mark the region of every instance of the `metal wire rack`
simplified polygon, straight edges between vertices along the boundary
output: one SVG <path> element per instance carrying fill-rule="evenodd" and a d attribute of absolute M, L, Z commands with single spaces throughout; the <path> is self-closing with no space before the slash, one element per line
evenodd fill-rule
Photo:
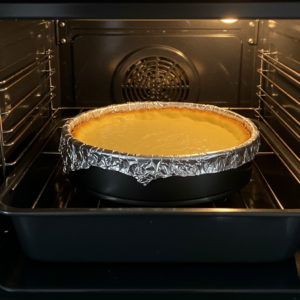
<path fill-rule="evenodd" d="M 289 123 L 292 123 L 296 126 L 300 126 L 300 121 L 296 119 L 293 115 L 284 108 L 285 107 L 273 98 L 265 89 L 263 83 L 263 79 L 269 83 L 274 86 L 291 100 L 296 106 L 300 106 L 300 100 L 298 100 L 289 93 L 283 88 L 275 82 L 269 78 L 268 74 L 277 71 L 285 76 L 294 83 L 300 86 L 300 73 L 296 71 L 279 61 L 270 56 L 275 54 L 265 50 L 259 50 L 260 55 L 257 56 L 261 59 L 261 67 L 257 70 L 260 75 L 260 84 L 257 86 L 259 90 L 257 94 L 260 100 L 258 109 L 255 110 L 257 114 L 264 122 L 268 127 L 285 146 L 296 160 L 300 163 L 300 158 L 291 148 L 284 139 L 269 123 L 263 116 L 260 111 L 261 105 L 265 105 L 277 118 L 277 119 L 283 126 L 287 128 L 292 135 L 300 142 L 300 136 L 297 132 Z M 275 109 L 275 107 L 279 109 L 285 116 L 290 122 L 288 122 L 281 117 L 279 113 Z M 272 68 L 274 69 L 265 68 L 265 64 Z"/>
<path fill-rule="evenodd" d="M 257 70 L 260 75 L 260 83 L 257 87 L 259 91 L 257 93 L 259 100 L 259 107 L 254 109 L 258 117 L 272 132 L 276 137 L 284 146 L 288 150 L 290 158 L 289 160 L 284 159 L 279 151 L 273 151 L 292 175 L 296 181 L 300 184 L 299 168 L 300 168 L 300 158 L 288 144 L 284 136 L 281 134 L 274 128 L 263 114 L 265 108 L 267 108 L 281 125 L 286 128 L 291 135 L 299 142 L 300 138 L 299 131 L 300 121 L 294 116 L 278 101 L 274 97 L 278 96 L 277 94 L 271 95 L 266 90 L 266 83 L 276 88 L 292 102 L 297 108 L 300 104 L 300 101 L 294 97 L 278 83 L 270 78 L 270 74 L 275 74 L 276 72 L 286 78 L 292 83 L 299 87 L 300 85 L 300 73 L 271 56 L 277 55 L 276 51 L 272 53 L 265 50 L 259 50 L 259 54 L 258 56 L 261 60 L 260 68 Z M 261 135 L 263 138 L 270 147 L 271 145 L 267 138 L 262 133 Z"/>
<path fill-rule="evenodd" d="M 49 123 L 53 116 L 52 111 L 54 110 L 50 109 L 51 115 L 38 132 L 28 143 L 17 157 L 13 161 L 7 162 L 7 149 L 13 146 L 25 135 L 45 109 L 51 105 L 52 109 L 52 99 L 56 96 L 53 92 L 55 88 L 52 84 L 52 77 L 56 71 L 51 66 L 51 60 L 54 56 L 53 51 L 50 49 L 44 52 L 38 54 L 42 56 L 34 62 L 24 67 L 20 70 L 11 75 L 0 82 L 0 93 L 3 93 L 7 91 L 16 84 L 26 78 L 31 74 L 38 71 L 47 74 L 46 78 L 42 79 L 38 85 L 32 89 L 23 97 L 16 102 L 11 108 L 2 110 L 2 112 L 0 107 L 0 145 L 1 165 L 4 180 L 6 177 L 6 168 L 17 164 L 27 151 L 40 135 Z M 7 129 L 3 129 L 3 125 L 10 115 L 13 115 L 17 108 L 19 107 L 32 95 L 41 87 L 48 83 L 49 90 L 39 97 L 42 98 L 18 120 L 14 125 Z M 13 133 L 13 132 L 17 132 L 17 134 L 13 136 L 13 139 L 6 140 L 5 135 Z M 44 66 L 43 70 L 39 69 Z M 29 122 L 26 121 L 30 118 Z"/>

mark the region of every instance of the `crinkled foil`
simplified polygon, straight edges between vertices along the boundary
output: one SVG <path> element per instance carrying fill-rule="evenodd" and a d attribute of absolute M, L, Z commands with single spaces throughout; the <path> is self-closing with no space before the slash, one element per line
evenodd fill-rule
<path fill-rule="evenodd" d="M 140 183 L 145 185 L 158 178 L 166 178 L 172 176 L 195 176 L 210 173 L 215 173 L 238 167 L 254 159 L 259 149 L 260 143 L 259 132 L 257 128 L 250 120 L 231 111 L 222 109 L 215 106 L 189 103 L 165 102 L 137 102 L 118 105 L 113 105 L 85 112 L 67 121 L 62 130 L 59 149 L 63 159 L 64 169 L 66 173 L 82 169 L 87 169 L 92 166 L 99 167 L 103 169 L 114 170 L 133 177 Z M 76 126 L 90 119 L 99 117 L 106 114 L 156 108 L 166 108 L 166 107 L 195 109 L 199 110 L 210 111 L 236 120 L 242 123 L 251 133 L 251 138 L 239 146 L 224 150 L 204 153 L 200 153 L 182 156 L 151 156 L 123 153 L 95 147 L 85 144 L 74 138 L 71 133 Z"/>

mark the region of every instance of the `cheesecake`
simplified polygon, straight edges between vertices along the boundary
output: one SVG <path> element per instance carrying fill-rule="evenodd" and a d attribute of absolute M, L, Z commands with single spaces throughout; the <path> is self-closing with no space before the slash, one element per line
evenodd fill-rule
<path fill-rule="evenodd" d="M 110 150 L 131 154 L 163 156 L 169 156 L 198 154 L 229 149 L 240 145 L 249 139 L 251 135 L 248 129 L 245 128 L 242 123 L 232 118 L 228 117 L 209 111 L 184 108 L 163 108 L 159 109 L 149 109 L 124 112 L 111 113 L 95 119 L 91 119 L 75 127 L 71 134 L 78 140 L 89 145 Z"/>

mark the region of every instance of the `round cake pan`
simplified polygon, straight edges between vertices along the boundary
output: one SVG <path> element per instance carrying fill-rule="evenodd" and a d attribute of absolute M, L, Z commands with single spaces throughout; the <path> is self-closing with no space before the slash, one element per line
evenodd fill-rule
<path fill-rule="evenodd" d="M 63 126 L 59 150 L 62 156 L 64 165 L 64 171 L 69 174 L 71 180 L 75 185 L 96 196 L 103 199 L 141 206 L 175 206 L 190 205 L 198 203 L 212 201 L 223 198 L 245 186 L 250 181 L 252 166 L 252 161 L 258 151 L 260 143 L 259 133 L 256 127 L 250 120 L 235 113 L 215 106 L 189 103 L 161 102 L 137 102 L 118 105 L 114 105 L 86 112 L 71 119 Z M 240 121 L 251 133 L 250 139 L 237 147 L 206 153 L 194 153 L 183 156 L 151 156 L 123 153 L 95 147 L 83 143 L 73 137 L 72 132 L 76 126 L 92 118 L 97 118 L 103 115 L 118 112 L 125 112 L 135 110 L 161 108 L 167 107 L 185 108 L 210 111 Z"/>
<path fill-rule="evenodd" d="M 156 207 L 179 206 L 187 206 L 214 201 L 225 198 L 231 194 L 239 190 L 247 184 L 251 178 L 252 164 L 253 163 L 249 162 L 235 169 L 224 171 L 218 173 L 184 177 L 174 176 L 166 178 L 160 178 L 151 182 L 146 186 L 141 185 L 134 178 L 115 171 L 106 170 L 96 167 L 69 172 L 69 177 L 72 183 L 78 187 L 99 198 L 105 200 L 115 201 L 119 203 L 137 206 L 152 206 Z"/>

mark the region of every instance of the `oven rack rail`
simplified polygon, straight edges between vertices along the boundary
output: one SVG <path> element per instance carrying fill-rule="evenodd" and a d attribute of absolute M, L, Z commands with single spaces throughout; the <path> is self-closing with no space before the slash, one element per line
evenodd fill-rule
<path fill-rule="evenodd" d="M 278 101 L 276 101 L 275 96 L 268 93 L 264 87 L 265 83 L 267 83 L 275 87 L 297 106 L 300 106 L 300 101 L 294 97 L 282 87 L 268 76 L 269 74 L 277 72 L 282 75 L 298 87 L 300 87 L 300 73 L 271 56 L 277 54 L 277 52 L 270 52 L 266 50 L 258 50 L 259 54 L 258 56 L 261 61 L 260 67 L 257 71 L 260 77 L 260 82 L 257 86 L 258 90 L 257 95 L 259 99 L 259 106 L 256 112 L 259 117 L 275 135 L 286 148 L 300 166 L 300 158 L 287 143 L 284 139 L 270 124 L 263 115 L 263 108 L 267 108 L 274 115 L 281 125 L 287 129 L 298 142 L 300 142 L 300 134 L 293 128 L 298 128 L 300 131 L 300 120 L 298 120 Z M 286 120 L 275 110 L 277 109 L 281 112 L 284 117 L 285 115 Z"/>
<path fill-rule="evenodd" d="M 56 88 L 52 83 L 52 77 L 57 71 L 51 67 L 51 61 L 54 56 L 54 50 L 49 49 L 44 53 L 37 53 L 42 56 L 34 62 L 24 67 L 1 81 L 0 82 L 0 93 L 3 93 L 7 91 L 16 84 L 27 78 L 35 72 L 39 72 L 46 74 L 46 78 L 40 80 L 39 84 L 32 89 L 24 96 L 20 99 L 10 108 L 0 108 L 0 150 L 2 174 L 4 179 L 6 178 L 6 168 L 15 165 L 19 162 L 26 152 L 42 133 L 53 117 L 54 113 L 52 100 L 56 96 L 53 92 Z M 49 111 L 50 115 L 44 124 L 33 138 L 28 143 L 15 159 L 9 162 L 7 158 L 7 153 L 10 147 L 13 147 L 21 138 L 25 136 L 35 123 L 45 111 Z M 30 109 L 13 125 L 8 128 L 4 128 L 9 116 L 13 116 L 15 111 L 31 96 L 40 89 L 43 85 L 47 85 L 49 90 L 41 95 L 39 95 L 41 99 Z M 10 134 L 16 132 L 18 132 L 11 138 L 6 139 L 6 135 Z M 42 70 L 39 69 L 44 66 Z"/>
<path fill-rule="evenodd" d="M 76 110 L 75 116 L 76 115 L 82 112 L 90 109 L 94 109 L 96 107 L 61 107 L 55 108 L 51 117 L 41 130 L 43 130 L 48 126 L 51 120 L 55 120 L 56 124 L 51 130 L 50 133 L 45 140 L 39 150 L 34 156 L 28 165 L 23 168 L 21 172 L 16 173 L 12 177 L 12 182 L 8 186 L 11 192 L 15 191 L 18 186 L 23 179 L 26 175 L 30 168 L 40 155 L 60 155 L 59 151 L 44 151 L 44 149 L 55 134 L 57 130 L 61 130 L 62 126 L 59 122 L 60 118 L 59 113 L 63 111 L 71 111 Z M 276 155 L 288 171 L 300 185 L 300 181 L 297 176 L 285 161 L 284 157 L 273 144 L 269 142 L 265 134 L 261 132 L 261 136 L 268 146 L 269 146 L 270 150 L 257 153 L 257 156 L 265 156 Z M 264 183 L 272 197 L 277 209 L 284 210 L 285 208 L 272 188 L 265 175 L 263 171 L 258 164 L 254 160 L 254 165 L 260 177 Z M 62 163 L 60 159 L 57 164 L 53 168 L 51 173 L 45 183 L 41 189 L 39 194 L 31 208 L 34 209 L 38 204 L 48 187 L 48 186 L 58 174 L 61 171 Z M 258 118 L 260 118 L 259 109 L 257 108 L 252 108 L 248 107 L 242 108 L 227 107 L 226 109 L 235 110 L 250 110 L 256 113 Z M 250 209 L 245 203 L 243 205 L 245 209 Z M 71 117 L 66 117 L 68 118 L 63 118 L 63 122 L 64 122 Z M 68 204 L 66 206 L 62 208 L 68 208 Z M 241 196 L 241 201 L 246 202 L 243 201 Z M 213 208 L 215 207 L 213 204 Z"/>

